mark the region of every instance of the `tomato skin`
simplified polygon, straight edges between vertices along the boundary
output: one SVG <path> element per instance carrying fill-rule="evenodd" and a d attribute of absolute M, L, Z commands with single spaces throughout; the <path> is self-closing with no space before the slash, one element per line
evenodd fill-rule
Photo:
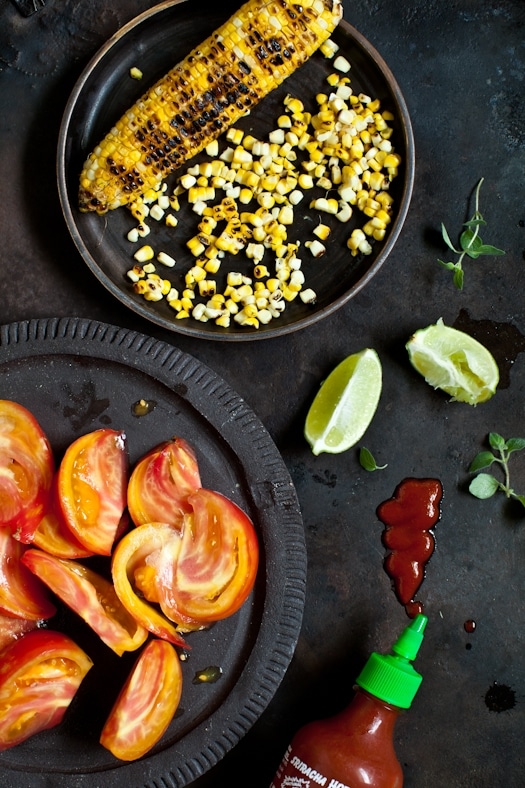
<path fill-rule="evenodd" d="M 0 719 L 0 750 L 4 750 L 19 744 L 34 734 L 58 725 L 62 720 L 69 705 L 85 676 L 94 663 L 67 635 L 50 630 L 34 629 L 5 648 L 0 663 L 0 706 L 3 710 Z"/>
<path fill-rule="evenodd" d="M 111 582 L 76 561 L 58 558 L 36 549 L 29 549 L 22 558 L 23 564 L 43 582 L 96 632 L 105 644 L 120 656 L 126 651 L 133 651 L 140 647 L 148 637 L 148 631 L 137 622 L 120 603 Z"/>
<path fill-rule="evenodd" d="M 202 485 L 196 455 L 192 447 L 183 438 L 173 438 L 150 452 L 138 461 L 129 480 L 127 497 L 128 507 L 132 521 L 137 525 L 154 522 L 163 522 L 181 528 L 185 514 L 192 510 L 187 501 L 188 496 Z"/>
<path fill-rule="evenodd" d="M 55 468 L 53 455 L 46 435 L 33 415 L 20 404 L 7 400 L 0 400 L 0 527 L 8 527 L 22 543 L 29 543 L 46 509 Z"/>
<path fill-rule="evenodd" d="M 35 621 L 51 618 L 56 612 L 56 608 L 46 596 L 46 590 L 42 583 L 23 565 L 23 555 L 27 551 L 27 547 L 14 538 L 8 529 L 0 527 L 0 612 L 10 616 L 29 619 Z"/>
<path fill-rule="evenodd" d="M 74 441 L 67 449 L 58 470 L 58 496 L 65 522 L 76 538 L 86 549 L 100 555 L 110 555 L 126 505 L 128 474 L 128 458 L 124 433 L 104 428 L 84 435 Z"/>
<path fill-rule="evenodd" d="M 150 523 L 139 526 L 125 534 L 116 547 L 113 554 L 111 570 L 115 590 L 121 602 L 131 615 L 155 636 L 184 648 L 188 646 L 177 628 L 160 613 L 150 602 L 159 601 L 151 595 L 145 598 L 137 593 L 136 574 L 145 568 L 150 557 L 160 551 L 168 551 L 177 554 L 180 547 L 181 538 L 178 531 L 165 523 Z M 187 629 L 195 628 L 195 622 L 183 622 Z"/>
<path fill-rule="evenodd" d="M 253 587 L 258 567 L 259 553 L 258 539 L 253 524 L 243 510 L 227 497 L 215 491 L 202 488 L 188 498 L 194 513 L 186 517 L 182 535 L 181 550 L 173 570 L 172 586 L 166 602 L 175 601 L 174 614 L 188 616 L 203 622 L 211 622 L 223 619 L 235 613 L 246 600 Z"/>
<path fill-rule="evenodd" d="M 18 639 L 28 632 L 36 628 L 38 624 L 38 621 L 18 617 L 10 616 L 0 613 L 0 660 L 2 650 L 14 641 Z"/>
<path fill-rule="evenodd" d="M 182 673 L 179 659 L 173 646 L 166 641 L 154 639 L 146 645 L 135 664 L 114 705 L 103 728 L 99 742 L 116 757 L 126 761 L 136 760 L 146 754 L 160 739 L 168 727 L 178 707 L 182 691 Z"/>

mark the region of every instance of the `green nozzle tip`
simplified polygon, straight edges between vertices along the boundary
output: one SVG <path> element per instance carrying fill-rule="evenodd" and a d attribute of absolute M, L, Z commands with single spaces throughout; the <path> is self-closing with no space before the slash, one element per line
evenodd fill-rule
<path fill-rule="evenodd" d="M 404 630 L 392 647 L 394 653 L 412 662 L 416 657 L 423 640 L 424 632 L 428 621 L 427 617 L 422 614 L 418 614 Z"/>
<path fill-rule="evenodd" d="M 385 655 L 372 653 L 356 681 L 357 685 L 386 702 L 402 708 L 409 708 L 418 690 L 422 680 L 421 676 L 413 667 L 411 663 L 416 657 L 422 643 L 425 628 L 428 620 L 426 616 L 419 613 L 403 631 L 392 647 L 392 654 Z"/>

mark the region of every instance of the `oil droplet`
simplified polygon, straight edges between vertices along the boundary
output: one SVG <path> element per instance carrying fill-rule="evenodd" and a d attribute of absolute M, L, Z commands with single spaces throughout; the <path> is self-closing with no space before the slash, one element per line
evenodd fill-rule
<path fill-rule="evenodd" d="M 205 683 L 214 683 L 219 680 L 222 675 L 222 669 L 217 666 L 210 666 L 206 668 L 195 673 L 192 683 L 194 684 Z"/>
<path fill-rule="evenodd" d="M 462 309 L 453 325 L 457 329 L 469 334 L 483 344 L 493 355 L 499 368 L 500 376 L 498 388 L 503 389 L 508 388 L 510 384 L 510 371 L 518 354 L 525 351 L 525 337 L 512 323 L 496 322 L 488 319 L 476 320 L 472 319 L 467 310 Z"/>
<path fill-rule="evenodd" d="M 472 634 L 475 631 L 476 627 L 476 623 L 474 620 L 470 619 L 464 622 L 464 629 L 468 634 Z"/>
<path fill-rule="evenodd" d="M 509 710 L 515 707 L 516 703 L 516 698 L 514 690 L 505 684 L 499 684 L 495 681 L 487 691 L 485 697 L 485 703 L 489 711 L 499 712 L 498 713 Z"/>
<path fill-rule="evenodd" d="M 144 416 L 151 412 L 155 408 L 157 404 L 154 400 L 149 400 L 141 399 L 133 404 L 131 409 L 134 416 L 139 417 Z"/>

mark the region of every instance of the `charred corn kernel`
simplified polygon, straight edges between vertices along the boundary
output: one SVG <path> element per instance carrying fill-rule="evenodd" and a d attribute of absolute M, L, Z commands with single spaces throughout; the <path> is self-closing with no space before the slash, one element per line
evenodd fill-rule
<path fill-rule="evenodd" d="M 327 225 L 320 223 L 312 232 L 322 241 L 327 240 L 327 239 L 331 233 L 331 228 Z"/>
<path fill-rule="evenodd" d="M 215 280 L 201 279 L 203 280 L 198 281 L 198 285 L 199 295 L 204 298 L 208 298 L 212 296 L 216 293 L 217 287 Z"/>
<path fill-rule="evenodd" d="M 165 211 L 157 204 L 152 207 L 150 211 L 149 216 L 156 221 L 160 221 L 164 216 Z"/>
<path fill-rule="evenodd" d="M 143 276 L 142 269 L 141 270 L 140 275 L 136 269 L 138 269 L 138 265 L 133 268 L 128 270 L 126 274 L 129 279 L 134 283 L 138 282 Z"/>
<path fill-rule="evenodd" d="M 141 222 L 137 227 L 137 233 L 139 237 L 143 238 L 149 235 L 150 233 L 150 229 L 149 225 L 148 225 L 143 222 Z"/>
<path fill-rule="evenodd" d="M 340 221 L 345 222 L 349 221 L 352 216 L 352 209 L 349 203 L 342 201 L 339 202 L 340 208 L 335 217 Z"/>
<path fill-rule="evenodd" d="M 155 255 L 153 248 L 149 245 L 145 245 L 135 252 L 134 257 L 138 262 L 145 262 L 152 259 Z"/>
<path fill-rule="evenodd" d="M 220 326 L 221 327 L 226 328 L 230 327 L 231 319 L 230 320 L 230 316 L 226 311 L 225 313 L 220 315 L 215 321 L 216 325 Z"/>
<path fill-rule="evenodd" d="M 143 75 L 143 72 L 137 67 L 131 67 L 129 71 L 131 78 L 138 80 L 142 79 Z"/>
<path fill-rule="evenodd" d="M 168 213 L 165 218 L 165 224 L 169 227 L 176 227 L 178 223 L 178 219 L 172 214 Z"/>
<path fill-rule="evenodd" d="M 221 266 L 221 262 L 219 258 L 215 258 L 213 259 L 209 259 L 204 265 L 204 270 L 208 273 L 215 274 L 219 271 Z"/>
<path fill-rule="evenodd" d="M 312 255 L 316 258 L 318 258 L 325 254 L 326 248 L 321 242 L 317 240 L 311 241 L 305 241 L 305 247 L 309 249 Z"/>
<path fill-rule="evenodd" d="M 230 142 L 237 146 L 241 143 L 242 139 L 243 139 L 244 133 L 241 129 L 237 128 L 228 128 L 226 135 L 226 139 Z"/>
<path fill-rule="evenodd" d="M 314 304 L 317 299 L 317 295 L 314 290 L 310 288 L 307 288 L 302 290 L 299 294 L 300 299 L 306 304 Z"/>
<path fill-rule="evenodd" d="M 157 260 L 163 265 L 167 267 L 174 267 L 176 260 L 166 253 L 161 251 L 157 256 Z"/>
<path fill-rule="evenodd" d="M 325 57 L 329 59 L 333 57 L 335 53 L 339 50 L 339 46 L 329 37 L 320 47 L 320 51 Z"/>
<path fill-rule="evenodd" d="M 307 190 L 313 188 L 314 184 L 313 178 L 309 174 L 303 173 L 299 175 L 298 182 L 299 188 Z"/>
<path fill-rule="evenodd" d="M 261 279 L 269 276 L 269 272 L 267 267 L 264 265 L 259 264 L 255 266 L 253 271 L 255 279 Z"/>
<path fill-rule="evenodd" d="M 286 106 L 290 113 L 294 114 L 297 113 L 302 113 L 304 110 L 304 106 L 301 100 L 297 98 L 293 97 L 289 94 L 284 98 L 284 105 Z"/>

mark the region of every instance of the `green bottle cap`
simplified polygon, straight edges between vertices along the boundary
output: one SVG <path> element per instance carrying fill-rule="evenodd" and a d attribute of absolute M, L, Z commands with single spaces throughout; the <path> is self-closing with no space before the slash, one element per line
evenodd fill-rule
<path fill-rule="evenodd" d="M 422 681 L 422 676 L 410 665 L 417 655 L 423 640 L 424 631 L 428 620 L 426 616 L 419 613 L 404 630 L 392 647 L 393 654 L 382 655 L 377 653 L 372 653 L 356 681 L 358 686 L 387 703 L 405 709 L 410 707 Z"/>

